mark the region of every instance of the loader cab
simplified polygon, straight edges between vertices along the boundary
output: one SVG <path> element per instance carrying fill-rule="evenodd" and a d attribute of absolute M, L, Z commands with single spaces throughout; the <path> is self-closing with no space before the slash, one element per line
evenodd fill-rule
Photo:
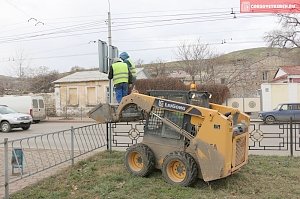
<path fill-rule="evenodd" d="M 165 99 L 167 99 L 179 102 L 185 103 L 202 107 L 209 108 L 209 99 L 211 98 L 211 94 L 205 91 L 189 91 L 161 90 L 150 90 L 149 92 L 148 90 L 148 95 Z"/>
<path fill-rule="evenodd" d="M 159 108 L 159 106 L 154 106 L 151 112 L 155 114 L 149 114 L 146 120 L 144 135 L 144 140 L 143 142 L 155 148 L 159 148 L 158 152 L 159 151 L 171 152 L 172 151 L 181 149 L 189 146 L 189 140 L 185 139 L 183 136 L 176 132 L 172 128 L 165 124 L 157 117 L 154 115 L 158 115 L 160 117 L 165 118 L 177 125 L 179 127 L 189 132 L 195 137 L 197 131 L 195 126 L 191 124 L 191 116 L 183 112 L 177 111 L 171 111 L 163 108 Z M 160 91 L 157 90 L 153 91 L 149 91 L 148 94 L 159 98 L 170 100 L 187 104 L 191 104 L 199 106 L 208 107 L 209 105 L 209 96 L 207 92 L 187 91 Z"/>

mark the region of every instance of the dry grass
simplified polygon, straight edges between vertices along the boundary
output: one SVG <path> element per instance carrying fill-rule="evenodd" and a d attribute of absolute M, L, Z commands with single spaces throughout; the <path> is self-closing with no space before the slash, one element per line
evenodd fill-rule
<path fill-rule="evenodd" d="M 239 172 L 230 177 L 208 183 L 198 180 L 194 187 L 178 187 L 167 184 L 162 177 L 160 171 L 155 172 L 147 178 L 135 177 L 129 174 L 125 169 L 123 165 L 123 152 L 103 152 L 85 161 L 82 161 L 75 166 L 57 175 L 44 180 L 37 184 L 12 195 L 13 199 L 22 198 L 73 198 L 86 198 L 99 199 L 108 198 L 115 199 L 119 198 L 130 199 L 134 198 L 138 199 L 145 198 L 154 199 L 158 198 L 163 199 L 188 198 L 192 199 L 205 198 L 266 198 L 300 198 L 300 158 L 281 157 L 271 156 L 250 156 L 249 164 Z"/>

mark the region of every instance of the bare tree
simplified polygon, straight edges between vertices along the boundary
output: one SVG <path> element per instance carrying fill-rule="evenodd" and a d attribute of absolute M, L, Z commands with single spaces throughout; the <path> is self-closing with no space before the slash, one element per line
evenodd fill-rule
<path fill-rule="evenodd" d="M 177 56 L 180 62 L 178 63 L 180 64 L 182 69 L 191 76 L 193 82 L 194 80 L 195 82 L 195 77 L 199 75 L 199 78 L 200 82 L 204 82 L 207 78 L 208 80 L 208 75 L 211 71 L 211 65 L 212 63 L 210 59 L 214 57 L 214 54 L 211 49 L 210 49 L 208 44 L 206 44 L 202 43 L 199 38 L 195 43 L 190 43 L 184 42 L 178 47 L 177 52 Z"/>
<path fill-rule="evenodd" d="M 17 76 L 21 78 L 25 77 L 26 75 L 25 70 L 29 67 L 30 63 L 30 59 L 28 57 L 25 53 L 24 49 L 18 49 L 15 54 L 11 59 L 12 67 L 12 72 L 11 70 L 13 76 Z"/>
<path fill-rule="evenodd" d="M 264 38 L 266 42 L 268 42 L 271 47 L 282 47 L 291 48 L 295 47 L 299 48 L 300 46 L 300 19 L 299 15 L 291 14 L 278 14 L 279 20 L 280 25 L 281 23 L 281 30 L 275 30 L 268 33 L 267 34 Z"/>
<path fill-rule="evenodd" d="M 139 59 L 135 61 L 136 65 L 136 67 L 137 67 L 141 68 L 144 63 L 145 62 L 141 59 Z"/>
<path fill-rule="evenodd" d="M 155 63 L 154 64 L 154 73 L 156 77 L 164 77 L 166 74 L 166 61 L 162 60 L 161 58 L 157 58 Z"/>

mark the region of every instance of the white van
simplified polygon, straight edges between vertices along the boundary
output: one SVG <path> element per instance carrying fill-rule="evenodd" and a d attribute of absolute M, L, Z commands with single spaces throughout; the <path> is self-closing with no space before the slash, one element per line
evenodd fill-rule
<path fill-rule="evenodd" d="M 5 95 L 7 96 L 0 97 L 0 105 L 5 105 L 13 109 L 18 112 L 23 113 L 29 114 L 33 117 L 33 122 L 37 123 L 41 120 L 47 119 L 46 118 L 46 112 L 45 107 L 44 100 L 42 96 L 13 96 Z"/>

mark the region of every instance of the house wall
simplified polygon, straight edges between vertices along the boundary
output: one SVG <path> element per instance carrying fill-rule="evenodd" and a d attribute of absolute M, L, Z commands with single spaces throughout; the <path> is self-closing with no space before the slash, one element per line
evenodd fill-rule
<path fill-rule="evenodd" d="M 108 81 L 91 81 L 89 82 L 77 82 L 65 83 L 55 84 L 56 112 L 57 116 L 85 116 L 87 112 L 100 103 L 106 103 L 107 97 L 107 93 Z"/>
<path fill-rule="evenodd" d="M 300 83 L 266 83 L 261 85 L 262 95 L 262 110 L 264 111 L 268 111 L 273 109 L 280 103 L 295 103 L 300 102 Z"/>

